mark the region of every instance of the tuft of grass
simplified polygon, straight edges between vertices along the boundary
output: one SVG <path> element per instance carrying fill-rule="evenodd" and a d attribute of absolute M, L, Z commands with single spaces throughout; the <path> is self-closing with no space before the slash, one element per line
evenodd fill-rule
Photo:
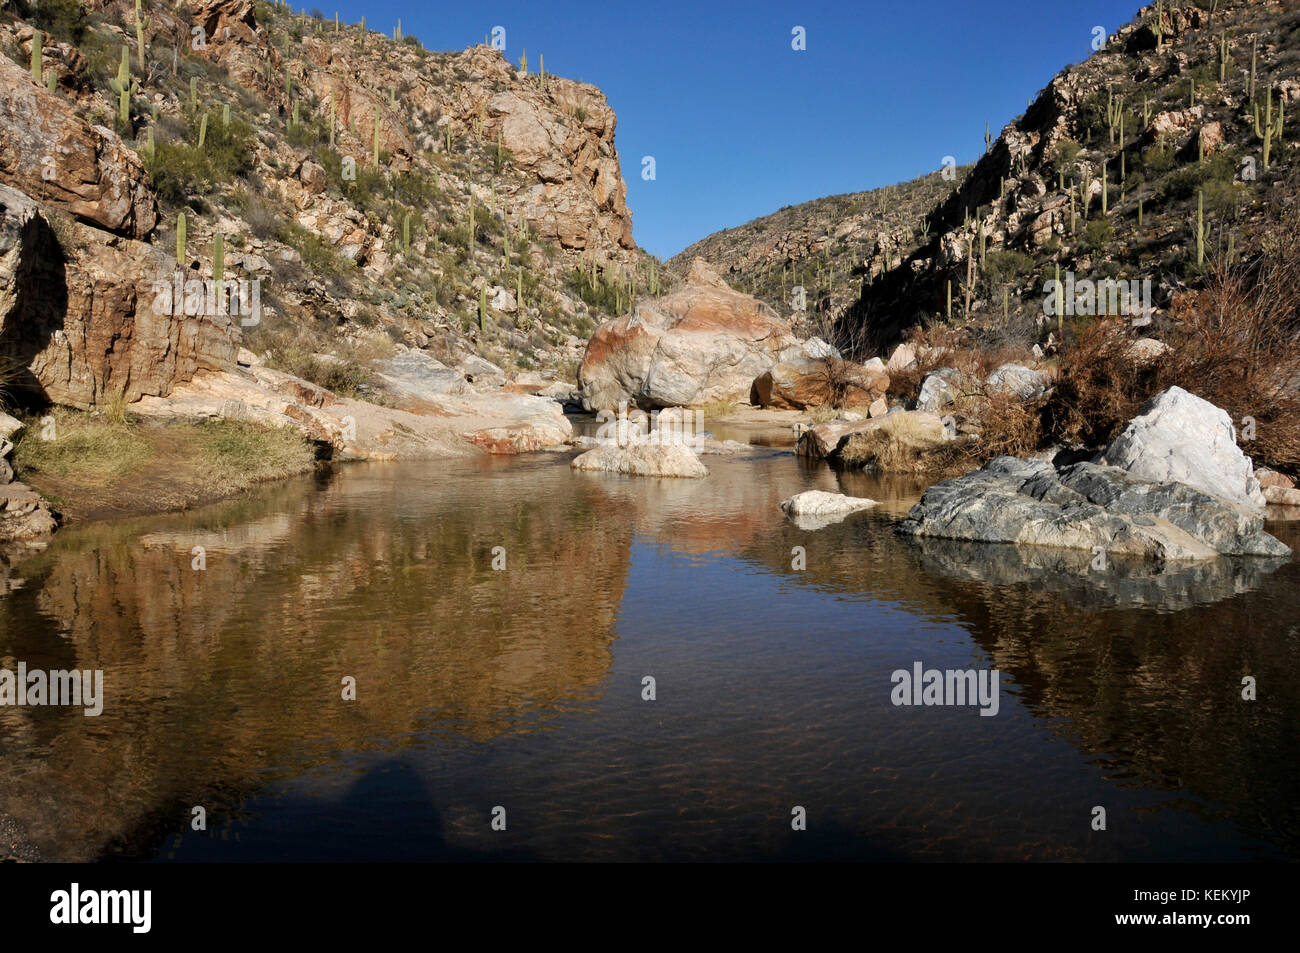
<path fill-rule="evenodd" d="M 122 479 L 142 468 L 153 456 L 153 449 L 125 419 L 115 420 L 108 415 L 87 413 L 59 408 L 52 411 L 54 439 L 43 439 L 47 429 L 39 420 L 29 420 L 14 452 L 14 461 L 19 471 L 32 470 L 60 478 L 96 483 Z"/>
<path fill-rule="evenodd" d="M 314 452 L 302 435 L 289 428 L 265 427 L 242 421 L 219 420 L 204 422 L 196 426 L 195 435 L 198 454 L 210 471 L 215 482 L 235 490 L 242 490 L 257 483 L 283 478 L 310 470 L 314 465 Z"/>

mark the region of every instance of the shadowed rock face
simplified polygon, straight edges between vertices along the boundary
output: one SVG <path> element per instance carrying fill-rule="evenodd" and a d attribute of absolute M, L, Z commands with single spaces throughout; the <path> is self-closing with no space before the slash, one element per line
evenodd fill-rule
<path fill-rule="evenodd" d="M 0 180 L 88 223 L 119 235 L 140 239 L 148 237 L 158 221 L 157 206 L 138 156 L 111 130 L 85 122 L 72 102 L 45 89 L 7 56 L 0 59 Z"/>
<path fill-rule="evenodd" d="M 187 380 L 199 371 L 235 367 L 238 332 L 227 315 L 157 314 L 153 308 L 153 282 L 171 277 L 172 260 L 157 247 L 77 225 L 77 248 L 63 249 L 36 202 L 16 190 L 0 184 L 0 354 L 28 369 L 17 385 L 55 403 L 86 409 L 123 395 L 128 403 L 147 395 L 166 396 L 177 382 Z"/>
<path fill-rule="evenodd" d="M 1057 469 L 1047 462 L 1001 457 L 976 472 L 932 486 L 899 529 L 903 534 L 980 542 L 1046 546 L 1170 560 L 1202 560 L 1218 555 L 1287 556 L 1290 549 L 1264 531 L 1261 516 L 1177 482 L 1152 483 L 1115 468 L 1083 463 Z"/>

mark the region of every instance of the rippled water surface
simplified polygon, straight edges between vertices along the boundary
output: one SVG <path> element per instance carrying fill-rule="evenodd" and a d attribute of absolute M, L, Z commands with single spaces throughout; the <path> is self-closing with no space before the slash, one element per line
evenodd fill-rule
<path fill-rule="evenodd" d="M 1142 566 L 1090 573 L 1086 561 L 989 547 L 921 546 L 892 532 L 921 487 L 807 466 L 774 450 L 751 457 L 709 457 L 706 480 L 649 480 L 570 471 L 567 455 L 351 467 L 187 514 L 69 528 L 43 553 L 0 564 L 0 667 L 103 669 L 107 703 L 97 719 L 70 708 L 0 708 L 0 852 L 49 859 L 501 859 L 1238 860 L 1300 855 L 1298 565 L 1231 562 L 1153 576 Z M 998 716 L 980 717 L 975 707 L 894 707 L 890 673 L 918 661 L 935 668 L 998 668 L 1002 682 Z M 781 516 L 779 500 L 812 487 L 874 497 L 885 505 L 819 531 L 801 529 Z M 190 830 L 192 806 L 207 808 L 208 831 Z M 1257 678 L 1258 701 L 1241 701 L 1244 675 Z M 1107 831 L 1091 830 L 1094 806 L 1107 808 Z M 807 810 L 807 831 L 790 829 L 794 806 Z M 357 701 L 340 698 L 343 677 L 356 678 Z M 491 830 L 493 807 L 506 808 L 507 830 Z M 807 570 L 791 569 L 793 547 L 805 547 Z M 656 679 L 657 700 L 642 700 L 644 676 Z M 194 546 L 205 548 L 206 570 L 191 569 Z M 1278 523 L 1269 527 L 1294 547 L 1297 533 Z M 505 571 L 493 570 L 494 547 L 504 547 Z"/>

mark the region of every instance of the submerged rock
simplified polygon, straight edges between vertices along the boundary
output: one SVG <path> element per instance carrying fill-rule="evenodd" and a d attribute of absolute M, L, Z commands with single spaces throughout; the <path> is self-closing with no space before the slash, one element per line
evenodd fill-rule
<path fill-rule="evenodd" d="M 978 471 L 930 487 L 899 529 L 907 535 L 993 543 L 1012 543 L 1173 560 L 1199 560 L 1221 555 L 1284 556 L 1291 550 L 1264 530 L 1260 514 L 1182 483 L 1148 481 L 1118 468 L 1087 462 L 1056 468 L 1049 462 L 1000 457 Z"/>
<path fill-rule="evenodd" d="M 570 464 L 574 469 L 642 476 L 697 478 L 707 476 L 708 470 L 690 448 L 677 444 L 636 443 L 624 446 L 609 444 L 596 447 L 576 457 Z"/>

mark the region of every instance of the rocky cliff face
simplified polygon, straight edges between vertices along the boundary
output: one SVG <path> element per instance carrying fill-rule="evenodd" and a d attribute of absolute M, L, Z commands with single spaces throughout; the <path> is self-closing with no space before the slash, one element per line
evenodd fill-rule
<path fill-rule="evenodd" d="M 428 348 L 453 366 L 484 356 L 509 370 L 575 367 L 589 330 L 615 308 L 607 287 L 631 298 L 653 264 L 636 248 L 615 142 L 616 116 L 595 86 L 527 70 L 486 45 L 457 53 L 430 53 L 417 41 L 300 15 L 249 0 L 190 0 L 174 5 L 146 3 L 140 31 L 133 1 L 93 0 L 82 17 L 25 21 L 0 12 L 0 153 L 3 219 L 0 223 L 0 352 L 23 365 L 20 386 L 31 396 L 85 408 L 118 399 L 162 398 L 200 372 L 234 372 L 241 344 L 280 368 L 362 397 L 371 372 L 361 356 Z M 179 273 L 185 281 L 251 289 L 257 293 L 257 314 L 154 307 L 161 284 Z"/>
<path fill-rule="evenodd" d="M 1059 270 L 1082 279 L 1151 279 L 1156 334 L 1173 297 L 1203 276 L 1207 259 L 1248 257 L 1259 249 L 1262 222 L 1297 204 L 1295 114 L 1300 105 L 1300 9 L 1277 0 L 1225 0 L 1213 6 L 1173 2 L 1143 8 L 1086 61 L 1062 70 L 997 137 L 990 137 L 982 157 L 953 182 L 939 172 L 893 188 L 902 219 L 862 218 L 885 192 L 833 197 L 790 209 L 704 239 L 673 261 L 703 253 L 734 277 L 750 276 L 756 292 L 788 309 L 791 285 L 806 285 L 810 312 L 835 320 L 835 342 L 883 352 L 916 325 L 950 320 L 984 341 L 1050 347 L 1057 324 L 1043 315 L 1043 285 Z M 1198 203 L 1203 237 L 1197 248 Z"/>

